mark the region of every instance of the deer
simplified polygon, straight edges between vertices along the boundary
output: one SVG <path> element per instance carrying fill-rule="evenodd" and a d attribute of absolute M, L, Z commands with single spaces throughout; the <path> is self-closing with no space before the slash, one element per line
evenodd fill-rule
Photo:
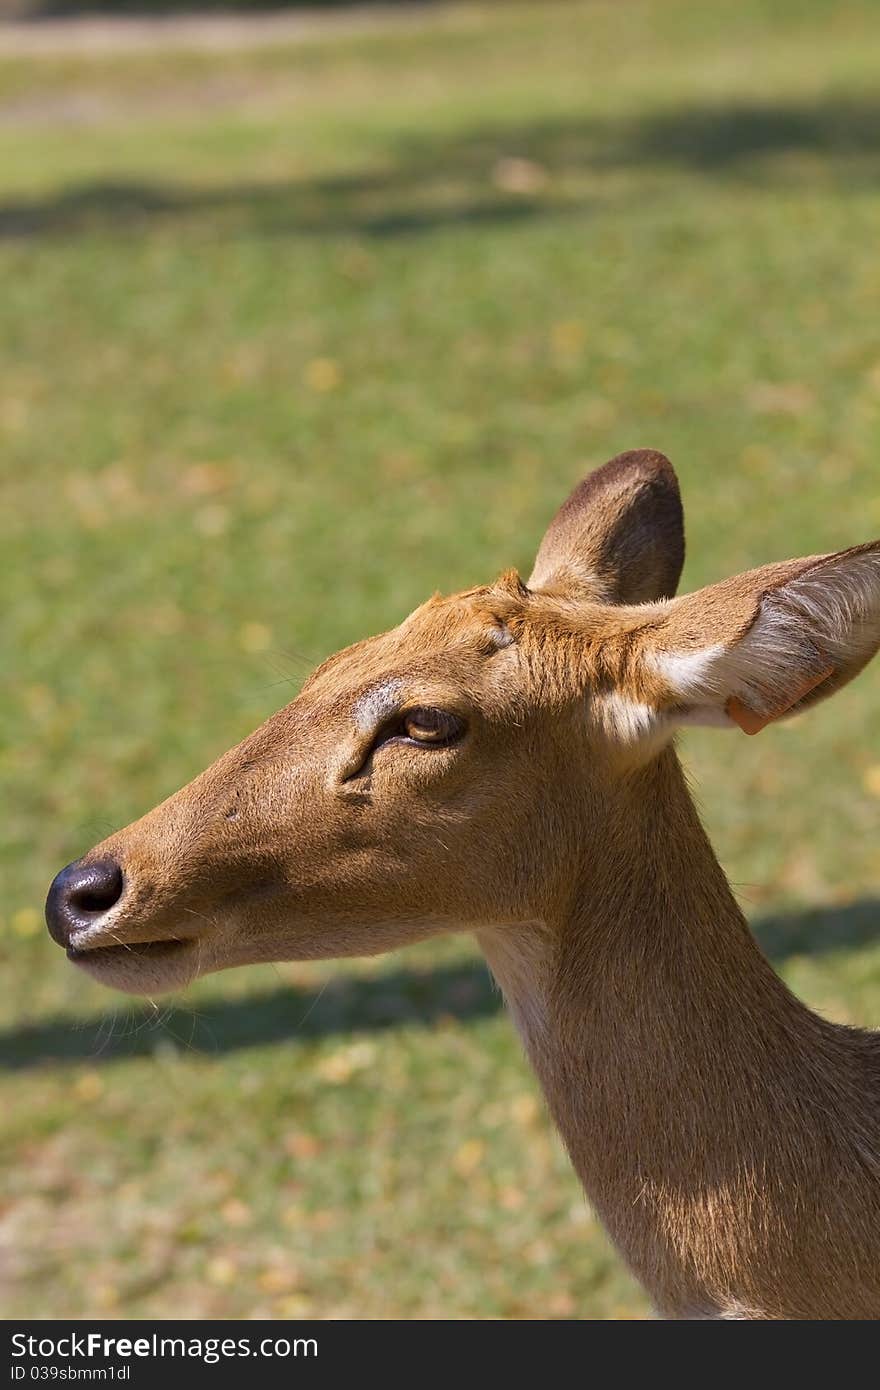
<path fill-rule="evenodd" d="M 344 649 L 319 665 L 293 701 L 177 793 L 58 873 L 47 896 L 47 928 L 76 966 L 115 990 L 150 995 L 180 989 L 202 974 L 248 963 L 375 955 L 451 931 L 473 933 L 499 985 L 586 1196 L 659 1316 L 676 1319 L 866 1319 L 880 1317 L 880 1034 L 826 1021 L 791 994 L 760 950 L 702 827 L 674 744 L 679 728 L 704 723 L 751 736 L 837 692 L 880 648 L 880 543 L 769 564 L 676 598 L 684 557 L 684 522 L 677 477 L 662 453 L 639 449 L 618 456 L 583 479 L 550 522 L 527 583 L 512 569 L 485 586 L 429 599 L 392 630 Z"/>

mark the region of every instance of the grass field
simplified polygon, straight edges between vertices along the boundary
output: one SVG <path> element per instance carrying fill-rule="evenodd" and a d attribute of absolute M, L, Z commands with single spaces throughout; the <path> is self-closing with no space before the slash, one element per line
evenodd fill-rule
<path fill-rule="evenodd" d="M 427 7 L 422 26 L 254 52 L 0 61 L 0 421 L 2 640 L 2 1200 L 3 1311 L 7 1316 L 642 1317 L 648 1309 L 585 1206 L 483 966 L 466 940 L 374 963 L 253 969 L 205 980 L 170 1010 L 130 1009 L 69 968 L 42 928 L 42 897 L 55 869 L 175 789 L 292 695 L 309 666 L 339 645 L 392 624 L 434 589 L 452 590 L 529 560 L 553 509 L 580 474 L 625 447 L 659 446 L 677 463 L 690 520 L 686 588 L 771 559 L 838 548 L 880 534 L 880 108 L 875 79 L 880 23 L 873 0 L 780 0 L 714 7 L 692 0 Z M 695 732 L 683 744 L 719 853 L 776 965 L 796 991 L 833 1018 L 880 1026 L 880 668 L 827 705 L 756 740 Z"/>

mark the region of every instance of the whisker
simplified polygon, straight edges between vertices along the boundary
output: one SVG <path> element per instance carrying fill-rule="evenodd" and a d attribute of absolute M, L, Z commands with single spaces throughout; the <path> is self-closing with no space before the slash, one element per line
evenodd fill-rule
<path fill-rule="evenodd" d="M 118 1009 L 114 1009 L 102 1017 L 95 1040 L 95 1047 L 94 1056 L 100 1056 L 108 1048 L 113 1036 L 116 1021 L 119 1013 Z"/>
<path fill-rule="evenodd" d="M 328 977 L 324 982 L 296 1026 L 298 1029 L 302 1028 L 319 1003 L 331 982 L 331 978 Z"/>

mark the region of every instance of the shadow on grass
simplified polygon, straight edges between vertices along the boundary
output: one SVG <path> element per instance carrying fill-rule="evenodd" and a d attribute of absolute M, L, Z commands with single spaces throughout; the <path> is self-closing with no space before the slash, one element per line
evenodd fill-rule
<path fill-rule="evenodd" d="M 242 998 L 174 1008 L 155 1023 L 145 1011 L 120 1018 L 112 1032 L 107 1018 L 92 1018 L 79 1023 L 59 1018 L 0 1033 L 0 1068 L 15 1070 L 43 1063 L 89 1061 L 96 1064 L 132 1057 L 152 1055 L 158 1048 L 169 1044 L 214 1055 L 249 1046 L 275 1043 L 287 1040 L 312 1040 L 335 1034 L 386 1030 L 405 1024 L 431 1025 L 449 1017 L 466 1021 L 499 1012 L 503 1004 L 486 968 L 477 961 L 427 971 L 399 970 L 372 978 L 338 977 L 315 992 L 287 985 Z"/>
<path fill-rule="evenodd" d="M 846 184 L 874 184 L 880 174 L 880 99 L 830 97 L 811 103 L 763 103 L 691 106 L 611 121 L 597 118 L 488 128 L 449 138 L 404 135 L 390 143 L 383 168 L 327 179 L 232 184 L 215 188 L 132 181 L 104 181 L 74 185 L 48 197 L 0 201 L 0 237 L 71 235 L 82 232 L 139 230 L 157 220 L 210 218 L 212 232 L 222 234 L 399 236 L 456 224 L 493 223 L 585 211 L 621 193 L 601 191 L 599 175 L 616 170 L 637 170 L 648 178 L 671 168 L 720 177 L 793 183 L 829 176 Z M 813 156 L 808 164 L 775 159 L 791 155 Z"/>
<path fill-rule="evenodd" d="M 870 898 L 843 906 L 823 906 L 796 913 L 774 915 L 752 921 L 752 928 L 764 952 L 771 960 L 780 963 L 794 956 L 815 956 L 857 949 L 880 942 L 880 899 Z"/>
<path fill-rule="evenodd" d="M 148 1056 L 169 1045 L 215 1056 L 250 1046 L 318 1039 L 331 1035 L 386 1030 L 406 1024 L 429 1026 L 450 1017 L 465 1022 L 499 1013 L 503 1004 L 483 963 L 476 961 L 424 971 L 402 969 L 374 978 L 339 977 L 316 992 L 285 986 L 243 998 L 213 1002 L 195 1011 L 179 1006 L 153 1025 L 149 1014 L 133 1015 L 116 1024 L 119 1031 L 108 1036 L 108 1019 L 99 1017 L 76 1024 L 62 1017 L 0 1033 L 0 1067 L 12 1071 L 47 1064 L 87 1062 L 95 1065 L 133 1057 Z M 871 899 L 839 908 L 825 907 L 791 915 L 764 918 L 753 925 L 764 950 L 777 962 L 798 954 L 818 955 L 854 949 L 880 941 L 880 900 Z"/>
<path fill-rule="evenodd" d="M 202 14 L 231 13 L 246 17 L 262 11 L 293 10 L 368 10 L 378 5 L 389 8 L 395 5 L 430 4 L 433 0 L 191 0 L 191 4 L 180 0 L 17 0 L 12 0 L 12 9 L 16 17 L 37 21 L 41 19 L 55 19 L 81 15 L 88 17 L 125 15 L 134 18 L 154 17 L 169 18 L 179 14 L 189 19 Z"/>

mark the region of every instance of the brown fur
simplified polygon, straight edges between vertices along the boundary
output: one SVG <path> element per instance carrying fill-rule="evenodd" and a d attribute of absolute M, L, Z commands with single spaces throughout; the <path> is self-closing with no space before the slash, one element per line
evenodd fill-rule
<path fill-rule="evenodd" d="M 392 631 L 335 655 L 314 673 L 297 699 L 175 796 L 91 852 L 119 859 L 127 884 L 120 904 L 92 929 L 77 960 L 106 983 L 139 993 L 177 987 L 204 971 L 255 961 L 376 953 L 444 931 L 474 930 L 503 989 L 584 1187 L 626 1261 L 664 1314 L 677 1317 L 871 1318 L 880 1316 L 880 1043 L 874 1034 L 833 1025 L 811 1013 L 781 983 L 755 944 L 700 825 L 670 740 L 677 724 L 692 719 L 728 723 L 728 701 L 737 699 L 764 716 L 820 698 L 853 676 L 880 644 L 880 545 L 769 567 L 673 600 L 684 550 L 675 474 L 663 456 L 643 451 L 614 460 L 572 495 L 545 538 L 529 588 L 515 574 L 449 599 L 433 598 Z M 466 720 L 467 734 L 450 748 L 375 739 L 412 706 L 440 707 Z M 805 677 L 832 670 L 804 700 Z"/>

